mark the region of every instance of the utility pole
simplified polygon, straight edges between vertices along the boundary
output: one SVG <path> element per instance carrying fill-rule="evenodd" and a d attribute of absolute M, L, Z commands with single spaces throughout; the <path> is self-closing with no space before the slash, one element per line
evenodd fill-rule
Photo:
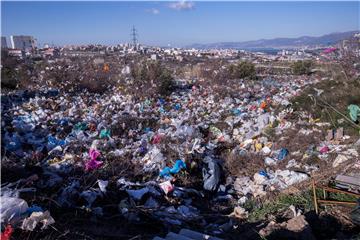
<path fill-rule="evenodd" d="M 137 47 L 137 31 L 134 26 L 133 26 L 131 30 L 131 34 L 133 46 L 136 50 Z"/>

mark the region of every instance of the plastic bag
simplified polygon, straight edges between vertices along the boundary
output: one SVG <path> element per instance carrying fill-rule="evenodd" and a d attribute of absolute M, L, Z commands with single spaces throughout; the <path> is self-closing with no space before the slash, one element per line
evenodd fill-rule
<path fill-rule="evenodd" d="M 106 129 L 102 129 L 104 130 L 101 130 L 100 134 L 100 138 L 110 138 L 110 130 Z"/>
<path fill-rule="evenodd" d="M 27 212 L 28 206 L 27 202 L 24 200 L 19 198 L 11 197 L 1 196 L 0 200 L 1 206 L 1 224 L 6 223 L 13 219 L 18 217 Z"/>
<path fill-rule="evenodd" d="M 179 159 L 180 160 L 176 160 L 176 162 L 172 168 L 168 167 L 166 167 L 160 172 L 159 176 L 162 177 L 168 178 L 172 174 L 176 174 L 182 170 L 180 169 L 186 169 L 186 165 L 184 161 Z"/>
<path fill-rule="evenodd" d="M 279 160 L 283 160 L 289 153 L 289 151 L 287 149 L 283 148 L 282 148 L 279 153 L 277 159 Z"/>
<path fill-rule="evenodd" d="M 54 223 L 55 223 L 55 221 L 51 216 L 49 211 L 44 211 L 46 212 L 33 212 L 28 218 L 24 219 L 24 220 L 21 227 L 23 230 L 32 231 L 33 231 L 39 222 L 43 224 L 41 229 L 45 229 L 50 225 Z"/>
<path fill-rule="evenodd" d="M 210 157 L 207 156 L 203 161 L 208 166 L 204 166 L 202 171 L 203 177 L 203 188 L 206 190 L 211 191 L 215 191 L 217 188 L 219 184 L 221 171 L 220 168 L 219 164 L 215 160 Z"/>
<path fill-rule="evenodd" d="M 90 159 L 90 160 L 86 162 L 85 166 L 85 170 L 87 171 L 94 170 L 100 167 L 103 163 L 103 162 L 97 160 L 97 159 L 100 155 L 100 152 L 96 150 L 91 148 L 89 151 Z"/>
<path fill-rule="evenodd" d="M 349 114 L 352 120 L 352 121 L 356 122 L 357 121 L 359 116 L 360 116 L 360 107 L 357 105 L 352 104 L 348 106 Z"/>

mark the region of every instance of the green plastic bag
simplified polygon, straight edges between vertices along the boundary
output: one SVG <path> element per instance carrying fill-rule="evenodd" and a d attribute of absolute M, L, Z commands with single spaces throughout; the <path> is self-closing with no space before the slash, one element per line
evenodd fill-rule
<path fill-rule="evenodd" d="M 358 118 L 359 116 L 360 118 L 360 107 L 357 105 L 352 104 L 348 106 L 349 113 L 350 117 L 352 120 L 352 121 L 356 122 Z"/>
<path fill-rule="evenodd" d="M 110 130 L 104 129 L 102 130 L 101 130 L 100 134 L 100 138 L 110 138 Z"/>
<path fill-rule="evenodd" d="M 84 123 L 77 123 L 74 127 L 75 130 L 79 130 L 83 131 L 87 129 L 87 124 L 83 122 Z"/>

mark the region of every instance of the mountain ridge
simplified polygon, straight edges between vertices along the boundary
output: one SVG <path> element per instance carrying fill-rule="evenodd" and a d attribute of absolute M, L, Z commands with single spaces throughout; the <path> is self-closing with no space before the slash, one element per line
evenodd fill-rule
<path fill-rule="evenodd" d="M 353 31 L 341 32 L 337 32 L 331 33 L 316 37 L 312 36 L 303 36 L 295 38 L 287 38 L 285 37 L 269 39 L 263 39 L 247 41 L 237 42 L 220 42 L 203 44 L 199 43 L 192 44 L 187 46 L 187 48 L 209 49 L 214 48 L 220 48 L 227 49 L 231 48 L 238 49 L 263 48 L 290 48 L 306 46 L 327 46 L 335 44 L 345 39 L 347 39 L 360 31 L 358 29 Z"/>

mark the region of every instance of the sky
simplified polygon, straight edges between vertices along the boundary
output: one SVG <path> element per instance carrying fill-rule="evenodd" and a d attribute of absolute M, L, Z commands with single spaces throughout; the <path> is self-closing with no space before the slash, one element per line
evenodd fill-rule
<path fill-rule="evenodd" d="M 9 35 L 31 35 L 36 38 L 40 46 L 46 43 L 58 45 L 77 44 L 115 44 L 129 42 L 131 38 L 130 34 L 133 24 L 137 30 L 139 42 L 147 45 L 180 47 L 196 43 L 231 42 L 274 38 L 281 37 L 318 36 L 334 32 L 342 32 L 354 30 L 359 30 L 360 22 L 360 2 L 262 2 L 189 2 L 185 1 L 175 2 L 80 2 L 30 2 L 1 1 L 1 34 L 9 39 Z"/>

